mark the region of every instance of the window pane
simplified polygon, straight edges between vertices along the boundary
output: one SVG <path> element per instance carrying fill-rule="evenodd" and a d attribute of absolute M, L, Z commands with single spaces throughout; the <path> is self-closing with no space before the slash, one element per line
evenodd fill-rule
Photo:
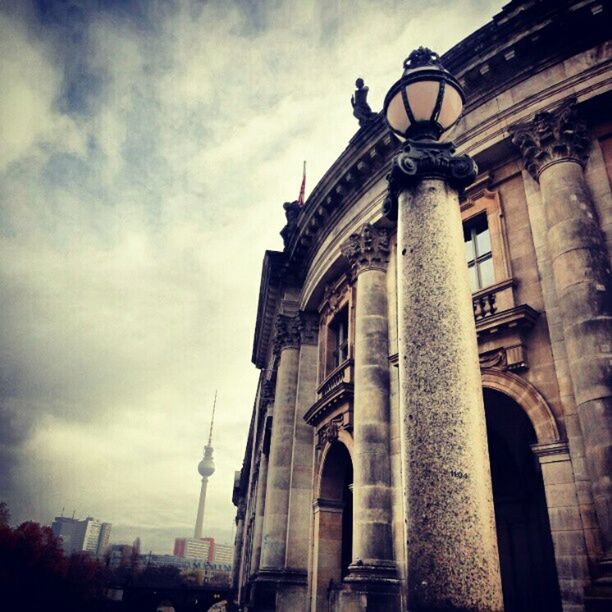
<path fill-rule="evenodd" d="M 478 290 L 479 289 L 478 282 L 475 265 L 472 265 L 468 267 L 469 277 L 470 286 L 472 293 Z"/>
<path fill-rule="evenodd" d="M 483 231 L 478 232 L 476 237 L 477 249 L 477 253 L 479 256 L 484 255 L 491 252 L 491 247 L 489 229 L 485 227 Z"/>
<path fill-rule="evenodd" d="M 495 279 L 494 275 L 493 262 L 492 257 L 478 263 L 479 273 L 480 271 L 481 288 L 486 287 L 494 283 Z"/>
<path fill-rule="evenodd" d="M 472 240 L 470 239 L 465 241 L 465 251 L 466 261 L 469 262 L 473 261 L 475 259 L 474 244 Z"/>

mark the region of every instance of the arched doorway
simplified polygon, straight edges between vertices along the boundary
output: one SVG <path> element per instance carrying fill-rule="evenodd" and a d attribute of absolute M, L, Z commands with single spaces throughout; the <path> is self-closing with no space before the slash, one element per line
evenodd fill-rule
<path fill-rule="evenodd" d="M 315 530 L 314 547 L 313 583 L 316 589 L 317 609 L 325 609 L 331 593 L 341 582 L 348 572 L 348 567 L 352 559 L 352 524 L 353 508 L 352 493 L 353 469 L 351 457 L 345 445 L 338 441 L 333 441 L 323 455 L 318 492 L 319 495 L 314 504 L 314 526 Z"/>
<path fill-rule="evenodd" d="M 537 442 L 535 431 L 528 417 L 516 401 L 501 392 L 485 388 L 484 395 L 490 460 L 505 612 L 556 612 L 561 610 L 560 597 L 554 555 L 543 482 L 537 459 L 531 450 L 531 445 Z"/>

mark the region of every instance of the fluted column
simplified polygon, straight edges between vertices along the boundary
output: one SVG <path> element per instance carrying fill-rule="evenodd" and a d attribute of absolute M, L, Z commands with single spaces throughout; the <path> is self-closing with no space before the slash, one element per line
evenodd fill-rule
<path fill-rule="evenodd" d="M 610 504 L 612 491 L 612 282 L 609 256 L 594 204 L 585 179 L 583 168 L 587 161 L 590 142 L 584 122 L 579 117 L 574 103 L 570 99 L 553 112 L 540 112 L 529 122 L 513 127 L 513 141 L 521 150 L 526 168 L 535 180 L 539 182 L 544 211 L 551 270 L 558 303 L 578 417 L 584 440 L 587 468 L 590 478 L 595 510 L 604 548 L 604 560 L 612 564 L 612 521 Z"/>
<path fill-rule="evenodd" d="M 453 145 L 428 141 L 409 141 L 395 159 L 390 176 L 390 209 L 398 208 L 398 244 L 397 248 L 400 405 L 408 505 L 408 608 L 411 612 L 443 610 L 499 611 L 503 608 L 484 409 L 471 296 L 465 262 L 462 228 L 457 189 L 473 180 L 477 168 L 467 156 L 453 156 Z"/>
<path fill-rule="evenodd" d="M 389 372 L 386 270 L 389 254 L 389 237 L 385 230 L 366 224 L 359 233 L 353 234 L 342 247 L 342 252 L 349 261 L 357 283 L 354 344 L 354 475 L 353 498 L 353 562 L 350 567 L 349 582 L 373 581 L 397 585 L 396 567 L 393 557 L 391 494 Z"/>

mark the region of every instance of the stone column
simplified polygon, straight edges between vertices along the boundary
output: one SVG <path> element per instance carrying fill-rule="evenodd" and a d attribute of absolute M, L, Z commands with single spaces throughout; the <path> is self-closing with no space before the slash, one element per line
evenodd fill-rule
<path fill-rule="evenodd" d="M 585 180 L 583 168 L 587 160 L 590 143 L 584 122 L 578 117 L 575 106 L 570 99 L 553 112 L 539 112 L 531 122 L 515 126 L 513 130 L 513 142 L 520 148 L 527 169 L 539 184 L 543 203 L 552 276 L 556 292 L 579 421 L 584 441 L 587 467 L 591 482 L 594 505 L 602 538 L 604 557 L 608 571 L 612 571 L 612 520 L 610 503 L 612 492 L 612 279 L 608 254 L 593 202 Z"/>
<path fill-rule="evenodd" d="M 475 163 L 466 156 L 454 157 L 452 145 L 428 141 L 408 142 L 394 161 L 389 180 L 390 197 L 386 205 L 387 212 L 398 206 L 398 301 L 400 400 L 408 506 L 408 608 L 412 611 L 454 610 L 499 611 L 503 606 L 482 390 L 471 295 L 469 286 L 457 189 L 470 183 L 476 174 Z"/>
<path fill-rule="evenodd" d="M 256 590 L 256 608 L 263 610 L 276 607 L 276 594 L 285 577 L 286 546 L 294 423 L 299 357 L 299 317 L 280 314 L 277 319 L 276 328 L 277 332 L 275 350 L 279 353 L 270 451 L 268 467 L 260 567 L 257 578 L 259 585 Z"/>
<path fill-rule="evenodd" d="M 263 523 L 265 507 L 265 497 L 267 481 L 268 461 L 268 455 L 261 452 L 259 459 L 258 479 L 257 481 L 255 515 L 252 540 L 251 558 L 250 567 L 253 574 L 257 572 L 259 568 L 261 552 Z"/>
<path fill-rule="evenodd" d="M 288 521 L 287 529 L 286 572 L 291 574 L 295 582 L 301 580 L 304 584 L 295 584 L 287 588 L 278 602 L 279 607 L 297 611 L 307 609 L 307 575 L 312 505 L 312 484 L 314 429 L 304 421 L 304 414 L 316 400 L 318 356 L 318 327 L 319 317 L 315 314 L 300 313 L 299 325 L 300 337 L 300 347 L 293 436 L 293 452 L 291 464 L 291 474 Z"/>
<path fill-rule="evenodd" d="M 346 582 L 361 583 L 376 583 L 378 591 L 384 584 L 397 597 L 399 593 L 396 566 L 393 556 L 390 445 L 389 357 L 388 352 L 388 312 L 386 274 L 389 252 L 389 238 L 386 230 L 366 224 L 359 233 L 353 234 L 342 247 L 342 252 L 349 261 L 357 283 L 354 344 L 354 444 L 353 461 L 354 465 L 353 508 L 353 561 Z M 400 600 L 390 596 L 387 604 L 392 605 Z M 377 602 L 383 596 L 377 592 Z"/>
<path fill-rule="evenodd" d="M 232 573 L 232 590 L 234 593 L 238 593 L 241 583 L 240 576 L 241 562 L 243 555 L 245 515 L 245 503 L 241 502 L 238 508 L 235 521 L 236 525 L 236 530 L 234 546 L 234 555 Z"/>

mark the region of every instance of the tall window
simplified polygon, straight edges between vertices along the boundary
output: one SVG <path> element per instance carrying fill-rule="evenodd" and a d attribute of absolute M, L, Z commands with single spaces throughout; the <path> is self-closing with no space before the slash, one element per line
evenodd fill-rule
<path fill-rule="evenodd" d="M 333 369 L 344 363 L 348 358 L 348 306 L 344 306 L 331 322 L 329 329 L 329 336 L 332 352 L 333 361 L 331 365 Z"/>
<path fill-rule="evenodd" d="M 486 214 L 481 214 L 465 223 L 463 227 L 466 259 L 468 267 L 470 284 L 473 293 L 494 283 L 494 272 L 489 229 L 488 227 Z"/>

